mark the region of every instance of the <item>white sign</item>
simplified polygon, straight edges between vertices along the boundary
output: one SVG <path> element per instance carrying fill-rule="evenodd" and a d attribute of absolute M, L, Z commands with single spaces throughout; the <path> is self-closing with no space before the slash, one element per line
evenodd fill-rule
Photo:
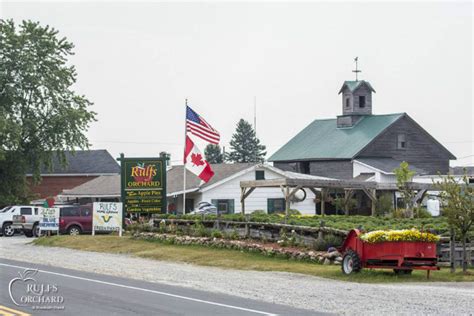
<path fill-rule="evenodd" d="M 121 237 L 122 233 L 122 203 L 108 202 L 93 202 L 93 235 L 97 231 L 119 231 Z"/>
<path fill-rule="evenodd" d="M 39 226 L 41 231 L 58 231 L 59 233 L 59 216 L 60 212 L 59 208 L 40 208 L 40 217 L 41 215 Z"/>

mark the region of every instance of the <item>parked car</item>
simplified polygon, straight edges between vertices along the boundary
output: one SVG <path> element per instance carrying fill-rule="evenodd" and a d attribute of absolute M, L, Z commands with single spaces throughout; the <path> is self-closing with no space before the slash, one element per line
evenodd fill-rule
<path fill-rule="evenodd" d="M 208 215 L 212 214 L 216 215 L 217 213 L 217 209 L 215 206 L 208 202 L 200 202 L 195 210 L 189 213 L 189 214 L 194 215 L 198 215 L 196 214 L 202 215 L 200 214 Z"/>
<path fill-rule="evenodd" d="M 66 206 L 60 206 L 59 231 L 60 234 L 78 235 L 84 233 L 92 233 L 92 205 L 68 205 Z"/>
<path fill-rule="evenodd" d="M 13 229 L 22 230 L 26 237 L 38 237 L 40 234 L 40 229 L 39 224 L 41 216 L 40 215 L 40 207 L 26 206 L 19 207 L 20 211 L 20 215 L 13 215 L 12 227 Z"/>
<path fill-rule="evenodd" d="M 11 227 L 11 223 L 13 219 L 13 213 L 12 206 L 7 206 L 0 210 L 0 233 L 1 235 L 9 237 L 14 235 L 14 231 Z M 5 235 L 4 231 L 8 232 Z"/>
<path fill-rule="evenodd" d="M 2 235 L 6 237 L 10 237 L 14 235 L 16 231 L 13 225 L 13 217 L 16 215 L 21 215 L 21 212 L 26 212 L 31 211 L 33 214 L 33 206 L 24 205 L 26 206 L 18 205 L 20 206 L 10 206 L 3 208 L 0 212 L 0 226 Z"/>

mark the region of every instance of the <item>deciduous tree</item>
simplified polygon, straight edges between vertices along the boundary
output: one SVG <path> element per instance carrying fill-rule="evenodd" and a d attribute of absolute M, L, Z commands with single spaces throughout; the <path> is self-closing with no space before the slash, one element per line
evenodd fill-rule
<path fill-rule="evenodd" d="M 474 222 L 474 186 L 469 184 L 469 181 L 466 170 L 461 180 L 457 180 L 451 175 L 442 178 L 442 180 L 435 182 L 441 191 L 441 196 L 443 203 L 443 213 L 448 219 L 449 224 L 454 228 L 459 230 L 463 248 L 463 271 L 466 272 L 468 263 L 466 244 L 469 232 Z"/>
<path fill-rule="evenodd" d="M 413 210 L 414 206 L 413 204 L 413 200 L 416 194 L 414 190 L 410 188 L 408 184 L 412 181 L 412 179 L 416 172 L 410 170 L 407 162 L 403 161 L 399 168 L 393 169 L 396 176 L 397 183 L 397 187 L 402 197 L 405 206 L 406 212 L 407 217 L 413 217 Z"/>
<path fill-rule="evenodd" d="M 95 120 L 95 113 L 88 109 L 92 104 L 85 96 L 77 94 L 72 87 L 76 81 L 77 75 L 75 67 L 69 63 L 68 59 L 73 53 L 74 45 L 64 37 L 60 36 L 58 31 L 48 26 L 41 26 L 38 22 L 24 21 L 17 26 L 12 20 L 0 20 L 0 170 L 2 181 L 0 188 L 0 204 L 16 203 L 17 199 L 25 196 L 25 172 L 32 172 L 35 182 L 40 179 L 40 170 L 42 166 L 50 167 L 55 154 L 65 163 L 64 151 L 87 148 L 89 144 L 85 133 L 91 122 Z M 4 186 L 5 181 L 10 182 L 15 188 Z M 19 181 L 13 180 L 13 175 Z M 7 175 L 8 179 L 3 178 Z"/>

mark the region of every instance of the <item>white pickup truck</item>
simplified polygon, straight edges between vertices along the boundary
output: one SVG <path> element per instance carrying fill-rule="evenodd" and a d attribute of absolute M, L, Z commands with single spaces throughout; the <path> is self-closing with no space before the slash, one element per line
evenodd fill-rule
<path fill-rule="evenodd" d="M 17 206 L 10 206 L 0 210 L 0 223 L 1 233 L 6 237 L 10 237 L 14 235 L 16 229 L 23 229 L 26 236 L 31 237 L 37 233 L 36 228 L 38 227 L 37 223 L 39 222 L 39 207 L 31 206 L 24 206 L 21 205 Z M 14 219 L 16 220 L 14 225 Z"/>

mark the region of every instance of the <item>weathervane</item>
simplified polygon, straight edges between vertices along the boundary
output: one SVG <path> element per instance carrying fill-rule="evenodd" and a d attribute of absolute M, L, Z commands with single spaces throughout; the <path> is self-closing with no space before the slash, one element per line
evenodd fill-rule
<path fill-rule="evenodd" d="M 354 60 L 355 61 L 356 69 L 351 71 L 354 72 L 356 76 L 356 81 L 358 81 L 358 73 L 362 72 L 360 71 L 362 70 L 358 70 L 358 57 L 355 57 Z"/>

